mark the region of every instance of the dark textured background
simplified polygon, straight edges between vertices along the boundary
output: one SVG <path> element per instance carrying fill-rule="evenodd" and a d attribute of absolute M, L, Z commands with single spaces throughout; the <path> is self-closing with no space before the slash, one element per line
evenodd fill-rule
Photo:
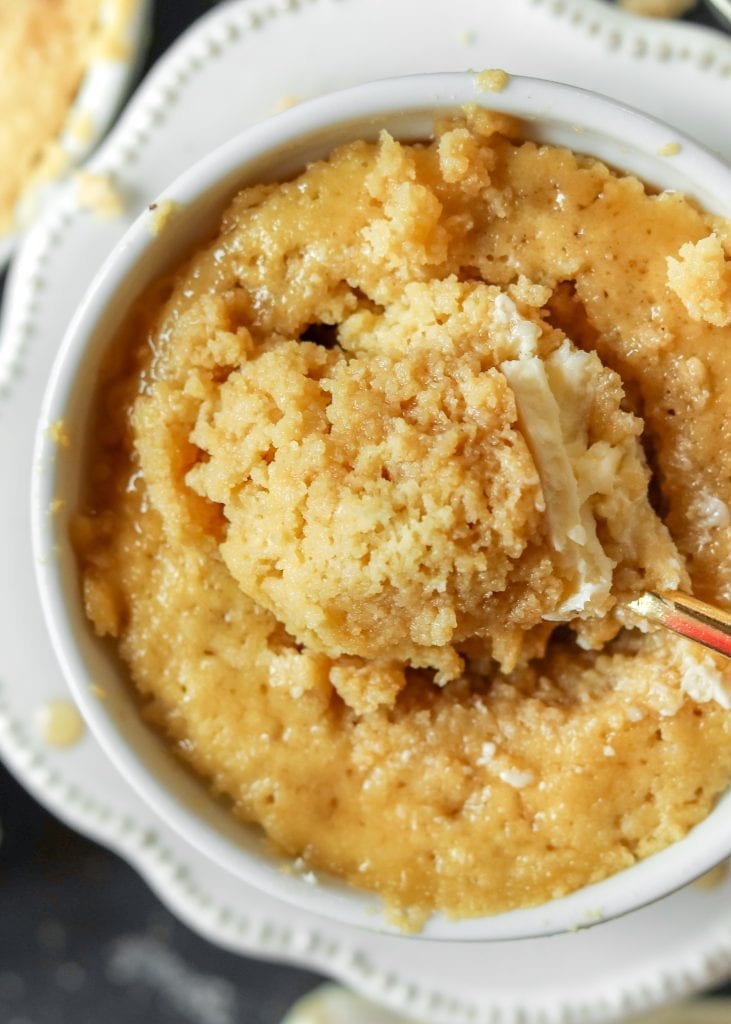
<path fill-rule="evenodd" d="M 210 945 L 182 925 L 163 908 L 132 869 L 114 855 L 66 829 L 29 797 L 0 764 L 0 821 L 3 827 L 0 848 L 0 1024 L 272 1024 L 276 1024 L 295 999 L 320 981 L 316 974 L 235 956 Z M 214 3 L 203 0 L 158 0 L 147 67 L 160 55 L 183 29 Z M 711 25 L 711 18 L 700 9 L 687 19 Z"/>

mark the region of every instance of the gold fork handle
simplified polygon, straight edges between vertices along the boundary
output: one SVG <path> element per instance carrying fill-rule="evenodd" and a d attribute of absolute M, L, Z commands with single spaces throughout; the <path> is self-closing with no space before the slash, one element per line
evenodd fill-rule
<path fill-rule="evenodd" d="M 648 620 L 663 626 L 680 635 L 693 640 L 722 655 L 731 658 L 731 615 L 715 607 L 688 595 L 676 591 L 657 593 L 647 592 L 628 604 L 629 608 Z"/>

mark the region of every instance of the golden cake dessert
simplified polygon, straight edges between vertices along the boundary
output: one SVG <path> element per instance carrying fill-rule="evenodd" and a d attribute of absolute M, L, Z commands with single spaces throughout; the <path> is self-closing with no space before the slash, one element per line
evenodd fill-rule
<path fill-rule="evenodd" d="M 68 159 L 58 142 L 100 36 L 100 11 L 103 0 L 0 0 L 0 183 L 0 236 L 9 233 L 16 225 L 16 207 L 26 187 L 33 182 L 54 177 L 64 170 Z"/>
<path fill-rule="evenodd" d="M 257 823 L 277 850 L 383 897 L 402 922 L 415 928 L 434 910 L 462 918 L 535 905 L 596 882 L 679 839 L 707 814 L 731 777 L 731 676 L 724 660 L 633 617 L 627 603 L 646 590 L 684 589 L 731 607 L 731 226 L 675 192 L 658 192 L 583 155 L 523 139 L 518 121 L 474 107 L 437 121 L 432 141 L 406 145 L 388 136 L 343 146 L 290 181 L 246 188 L 232 200 L 215 235 L 138 301 L 110 351 L 100 385 L 85 501 L 72 523 L 87 613 L 99 636 L 113 637 L 149 721 L 243 821 Z"/>

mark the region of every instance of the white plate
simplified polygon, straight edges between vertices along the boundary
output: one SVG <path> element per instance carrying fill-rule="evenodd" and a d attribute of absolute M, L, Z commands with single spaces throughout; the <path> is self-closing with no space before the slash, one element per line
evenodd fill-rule
<path fill-rule="evenodd" d="M 88 281 L 129 220 L 187 165 L 249 123 L 269 114 L 285 96 L 305 97 L 364 79 L 406 72 L 492 66 L 582 84 L 639 106 L 693 135 L 730 159 L 731 43 L 708 30 L 640 21 L 592 0 L 306 0 L 278 3 L 243 0 L 218 7 L 184 36 L 154 70 L 89 169 L 112 174 L 127 203 L 128 215 L 107 223 L 80 209 L 71 187 L 28 236 L 10 275 L 0 355 L 0 476 L 3 500 L 0 504 L 0 748 L 13 771 L 38 798 L 67 822 L 116 850 L 140 870 L 168 906 L 196 930 L 230 949 L 298 962 L 339 977 L 374 1000 L 434 1024 L 595 1021 L 615 1019 L 705 987 L 731 972 L 731 880 L 709 893 L 693 887 L 623 919 L 580 933 L 516 943 L 450 945 L 366 934 L 313 917 L 254 891 L 213 865 L 166 828 L 119 777 L 89 735 L 67 751 L 48 748 L 35 736 L 34 715 L 46 701 L 66 694 L 41 622 L 31 563 L 27 500 L 33 428 L 48 369 L 66 324 Z"/>
<path fill-rule="evenodd" d="M 65 176 L 94 150 L 107 131 L 120 107 L 140 66 L 147 41 L 153 0 L 103 0 L 100 6 L 100 48 L 88 65 L 75 98 L 67 113 L 61 133 L 56 140 L 65 163 L 61 176 Z M 15 212 L 22 225 L 34 222 L 58 195 L 59 179 L 35 182 L 23 192 Z M 22 229 L 0 236 L 0 271 L 10 257 L 19 240 Z M 79 124 L 86 126 L 82 133 L 78 129 Z M 103 44 L 106 39 L 108 43 L 106 51 Z"/>
<path fill-rule="evenodd" d="M 406 1024 L 406 1018 L 383 1009 L 338 985 L 325 983 L 304 996 L 291 1007 L 281 1024 Z M 691 1003 L 684 1002 L 638 1019 L 634 1018 L 636 1024 L 728 1024 L 731 1019 L 731 1000 L 715 998 L 705 1000 L 696 1000 Z"/>

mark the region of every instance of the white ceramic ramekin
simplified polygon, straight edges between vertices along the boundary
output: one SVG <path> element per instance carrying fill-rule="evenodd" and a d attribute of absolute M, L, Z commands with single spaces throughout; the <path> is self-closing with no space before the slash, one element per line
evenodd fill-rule
<path fill-rule="evenodd" d="M 234 821 L 140 719 L 129 681 L 109 644 L 96 639 L 83 611 L 75 559 L 68 540 L 68 517 L 77 505 L 81 479 L 83 447 L 100 359 L 134 298 L 210 229 L 233 192 L 248 183 L 285 178 L 347 139 L 376 137 L 382 127 L 401 139 L 421 139 L 430 135 L 434 113 L 473 102 L 524 117 L 526 136 L 587 152 L 660 187 L 684 191 L 714 213 L 731 215 L 731 169 L 670 127 L 594 94 L 551 82 L 515 77 L 498 93 L 480 91 L 472 74 L 419 75 L 371 83 L 311 101 L 251 128 L 205 158 L 170 186 L 161 199 L 180 204 L 161 234 L 151 231 L 153 214 L 146 212 L 135 222 L 101 268 L 68 329 L 52 371 L 38 427 L 32 477 L 32 532 L 38 583 L 47 626 L 64 675 L 92 731 L 113 762 L 163 820 L 230 873 L 278 897 L 331 918 L 370 929 L 392 930 L 374 910 L 375 898 L 322 875 L 316 886 L 282 870 L 282 861 L 266 850 L 257 832 Z M 683 886 L 731 853 L 731 797 L 728 793 L 706 820 L 674 846 L 604 881 L 539 907 L 460 922 L 434 916 L 420 937 L 464 941 L 535 937 L 593 924 L 628 912 Z M 48 426 L 63 419 L 71 444 L 60 447 L 49 435 Z M 681 146 L 674 156 L 658 155 L 671 142 Z"/>

